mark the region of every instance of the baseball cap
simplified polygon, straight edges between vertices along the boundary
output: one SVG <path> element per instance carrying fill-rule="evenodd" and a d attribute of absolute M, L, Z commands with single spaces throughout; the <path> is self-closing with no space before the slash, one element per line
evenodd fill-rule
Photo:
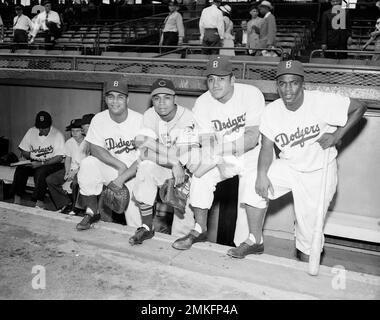
<path fill-rule="evenodd" d="M 173 83 L 171 80 L 163 79 L 158 79 L 152 84 L 151 91 L 151 96 L 162 93 L 167 94 L 175 95 L 175 88 Z"/>
<path fill-rule="evenodd" d="M 268 1 L 265 0 L 263 1 L 258 5 L 261 6 L 265 6 L 269 8 L 269 9 L 273 9 L 273 8 L 272 4 Z"/>
<path fill-rule="evenodd" d="M 92 114 L 87 114 L 83 115 L 82 119 L 81 120 L 81 125 L 85 125 L 90 124 L 92 119 L 95 115 L 96 114 L 90 113 Z"/>
<path fill-rule="evenodd" d="M 35 127 L 39 129 L 44 129 L 49 128 L 52 124 L 52 120 L 51 116 L 48 112 L 44 111 L 41 111 L 37 113 L 35 121 Z"/>
<path fill-rule="evenodd" d="M 47 5 L 48 4 L 52 5 L 51 4 L 51 0 L 47 0 L 43 2 L 43 6 Z"/>
<path fill-rule="evenodd" d="M 71 119 L 70 125 L 66 127 L 66 131 L 68 131 L 75 128 L 81 128 L 81 119 L 73 119 L 72 121 Z"/>
<path fill-rule="evenodd" d="M 211 57 L 207 64 L 207 68 L 205 74 L 206 77 L 210 75 L 224 76 L 232 74 L 232 64 L 230 60 L 230 57 L 221 55 Z"/>
<path fill-rule="evenodd" d="M 304 77 L 304 71 L 302 63 L 298 61 L 294 60 L 289 60 L 287 61 L 282 61 L 278 64 L 277 68 L 276 77 L 277 78 L 282 75 L 287 74 L 291 74 L 298 75 Z"/>
<path fill-rule="evenodd" d="M 228 14 L 230 14 L 232 9 L 231 8 L 229 5 L 223 5 L 225 6 L 221 6 L 219 9 L 224 12 Z"/>
<path fill-rule="evenodd" d="M 122 80 L 116 80 L 114 81 L 107 81 L 105 85 L 105 92 L 106 94 L 111 91 L 113 91 L 118 92 L 123 94 L 128 95 L 128 86 L 126 82 Z"/>

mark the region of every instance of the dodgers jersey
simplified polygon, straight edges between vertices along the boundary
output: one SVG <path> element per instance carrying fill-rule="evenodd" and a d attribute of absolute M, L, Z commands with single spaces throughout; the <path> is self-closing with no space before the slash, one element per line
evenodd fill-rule
<path fill-rule="evenodd" d="M 263 95 L 259 89 L 251 85 L 235 83 L 233 95 L 226 103 L 222 103 L 212 97 L 209 91 L 205 92 L 196 101 L 193 110 L 197 122 L 202 129 L 209 132 L 216 132 L 222 135 L 225 141 L 234 141 L 244 136 L 245 128 L 251 126 L 259 126 L 261 116 L 265 106 L 265 100 Z M 251 154 L 253 152 L 257 153 L 258 148 L 256 145 L 255 149 L 248 151 L 245 155 Z"/>
<path fill-rule="evenodd" d="M 19 148 L 25 151 L 30 152 L 30 156 L 32 160 L 37 160 L 41 161 L 50 159 L 58 155 L 64 155 L 64 150 L 65 140 L 63 134 L 59 130 L 52 126 L 51 127 L 48 136 L 39 136 L 39 130 L 35 127 L 30 128 L 25 135 L 19 145 Z"/>
<path fill-rule="evenodd" d="M 291 167 L 299 171 L 308 172 L 317 170 L 322 168 L 323 164 L 323 150 L 317 141 L 325 132 L 331 133 L 335 131 L 337 126 L 344 126 L 347 121 L 348 111 L 350 99 L 337 94 L 304 90 L 304 99 L 303 103 L 299 109 L 295 111 L 288 110 L 281 99 L 277 99 L 266 107 L 261 120 L 260 132 L 277 145 L 281 152 L 279 158 L 289 160 Z M 330 153 L 330 162 L 336 158 L 337 154 L 336 148 L 332 147 Z"/>
<path fill-rule="evenodd" d="M 142 115 L 128 108 L 128 117 L 124 122 L 118 123 L 111 119 L 108 109 L 95 115 L 91 122 L 88 132 L 84 140 L 101 147 L 107 150 L 116 158 L 123 162 L 129 167 L 137 158 L 135 144 L 134 140 L 136 135 L 142 124 Z"/>

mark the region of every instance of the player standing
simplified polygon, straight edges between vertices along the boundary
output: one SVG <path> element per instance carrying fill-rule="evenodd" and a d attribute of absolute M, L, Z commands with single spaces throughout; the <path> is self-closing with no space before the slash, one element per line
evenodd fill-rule
<path fill-rule="evenodd" d="M 143 119 L 143 128 L 136 139 L 136 146 L 140 147 L 143 158 L 146 153 L 143 151 L 145 147 L 153 155 L 139 163 L 133 193 L 135 198 L 138 203 L 142 219 L 142 227 L 138 228 L 134 236 L 130 237 L 130 245 L 140 244 L 145 240 L 154 237 L 153 218 L 153 207 L 157 193 L 157 188 L 161 186 L 167 179 L 174 177 L 176 185 L 182 185 L 185 180 L 185 169 L 176 155 L 177 153 L 170 150 L 175 144 L 177 140 L 184 130 L 192 130 L 195 125 L 195 120 L 192 112 L 176 103 L 176 96 L 174 84 L 170 80 L 162 79 L 157 79 L 152 86 L 151 93 L 153 108 L 149 108 L 144 114 Z M 188 210 L 183 217 L 175 209 L 171 234 L 177 236 L 187 234 L 191 229 L 194 223 L 191 211 Z"/>
<path fill-rule="evenodd" d="M 207 223 L 208 211 L 212 205 L 215 188 L 219 182 L 237 175 L 239 176 L 239 204 L 245 207 L 246 217 L 238 216 L 235 234 L 243 232 L 242 226 L 254 216 L 258 215 L 263 209 L 256 209 L 258 202 L 264 201 L 254 191 L 259 150 L 258 145 L 260 118 L 265 105 L 264 95 L 255 87 L 250 85 L 236 83 L 232 71 L 232 65 L 227 56 L 214 56 L 209 60 L 206 72 L 208 91 L 200 96 L 196 101 L 193 111 L 197 121 L 202 130 L 217 133 L 219 138 L 216 144 L 202 145 L 202 154 L 209 155 L 221 159 L 215 161 L 218 165 L 200 177 L 194 175 L 190 189 L 190 203 L 193 209 L 196 224 L 188 235 L 175 241 L 173 247 L 180 250 L 189 249 L 193 243 L 207 240 Z M 252 253 L 261 253 L 263 249 L 259 239 L 255 239 L 252 234 L 246 234 L 247 240 L 250 244 L 248 250 Z M 235 254 L 236 249 L 232 249 L 227 253 L 230 255 Z"/>
<path fill-rule="evenodd" d="M 325 214 L 335 193 L 337 184 L 337 165 L 336 161 L 337 151 L 335 146 L 342 138 L 362 117 L 367 108 L 363 102 L 336 94 L 317 91 L 304 90 L 304 73 L 302 64 L 297 61 L 284 61 L 279 63 L 276 76 L 277 80 L 277 89 L 281 97 L 266 107 L 261 120 L 260 131 L 262 135 L 262 145 L 259 158 L 256 186 L 256 192 L 266 199 L 275 199 L 291 191 L 293 193 L 296 221 L 295 229 L 296 243 L 296 257 L 302 261 L 308 261 L 310 252 L 313 231 L 317 215 L 321 190 L 322 172 L 324 153 L 329 148 L 329 157 L 325 204 L 324 209 Z M 255 216 L 256 224 L 262 228 L 265 213 L 264 209 L 260 214 Z M 273 149 L 275 143 L 281 152 L 278 159 L 273 160 Z M 261 237 L 262 229 L 255 229 L 255 236 Z"/>
<path fill-rule="evenodd" d="M 77 225 L 77 230 L 84 230 L 89 229 L 92 223 L 97 222 L 100 218 L 98 211 L 98 201 L 97 196 L 101 194 L 103 186 L 113 182 L 120 187 L 125 183 L 131 193 L 137 168 L 136 156 L 136 152 L 134 140 L 137 133 L 141 126 L 142 120 L 142 115 L 128 108 L 128 85 L 123 81 L 110 81 L 106 83 L 105 94 L 105 101 L 108 109 L 95 115 L 91 122 L 88 132 L 85 139 L 90 145 L 90 151 L 91 155 L 82 160 L 78 174 L 78 179 L 81 197 L 86 207 L 86 214 L 82 221 Z M 141 220 L 139 211 L 134 201 L 131 200 L 125 214 L 126 221 L 128 225 L 136 227 L 141 226 Z"/>

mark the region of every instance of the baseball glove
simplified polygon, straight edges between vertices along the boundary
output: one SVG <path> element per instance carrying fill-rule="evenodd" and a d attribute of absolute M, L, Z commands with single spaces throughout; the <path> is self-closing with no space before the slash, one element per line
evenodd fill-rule
<path fill-rule="evenodd" d="M 103 204 L 113 211 L 114 212 L 118 214 L 120 214 L 124 213 L 128 206 L 130 199 L 130 194 L 128 189 L 124 184 L 121 188 L 116 185 L 112 182 L 110 182 L 105 188 L 103 191 Z"/>
<path fill-rule="evenodd" d="M 189 192 L 190 183 L 189 178 L 186 174 L 185 182 L 179 186 L 175 186 L 175 179 L 171 178 L 166 180 L 159 190 L 159 194 L 163 204 L 167 204 L 171 206 L 176 209 L 177 213 L 184 214 L 185 212 L 186 205 Z"/>

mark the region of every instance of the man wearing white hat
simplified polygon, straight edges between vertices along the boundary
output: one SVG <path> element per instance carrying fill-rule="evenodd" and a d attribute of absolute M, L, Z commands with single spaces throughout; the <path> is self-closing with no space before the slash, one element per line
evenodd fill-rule
<path fill-rule="evenodd" d="M 269 1 L 263 0 L 258 7 L 260 13 L 263 17 L 263 22 L 260 29 L 259 40 L 259 44 L 260 48 L 269 48 L 275 46 L 276 34 L 277 31 L 276 26 L 276 21 L 274 15 L 270 11 L 274 9 L 272 5 Z"/>

